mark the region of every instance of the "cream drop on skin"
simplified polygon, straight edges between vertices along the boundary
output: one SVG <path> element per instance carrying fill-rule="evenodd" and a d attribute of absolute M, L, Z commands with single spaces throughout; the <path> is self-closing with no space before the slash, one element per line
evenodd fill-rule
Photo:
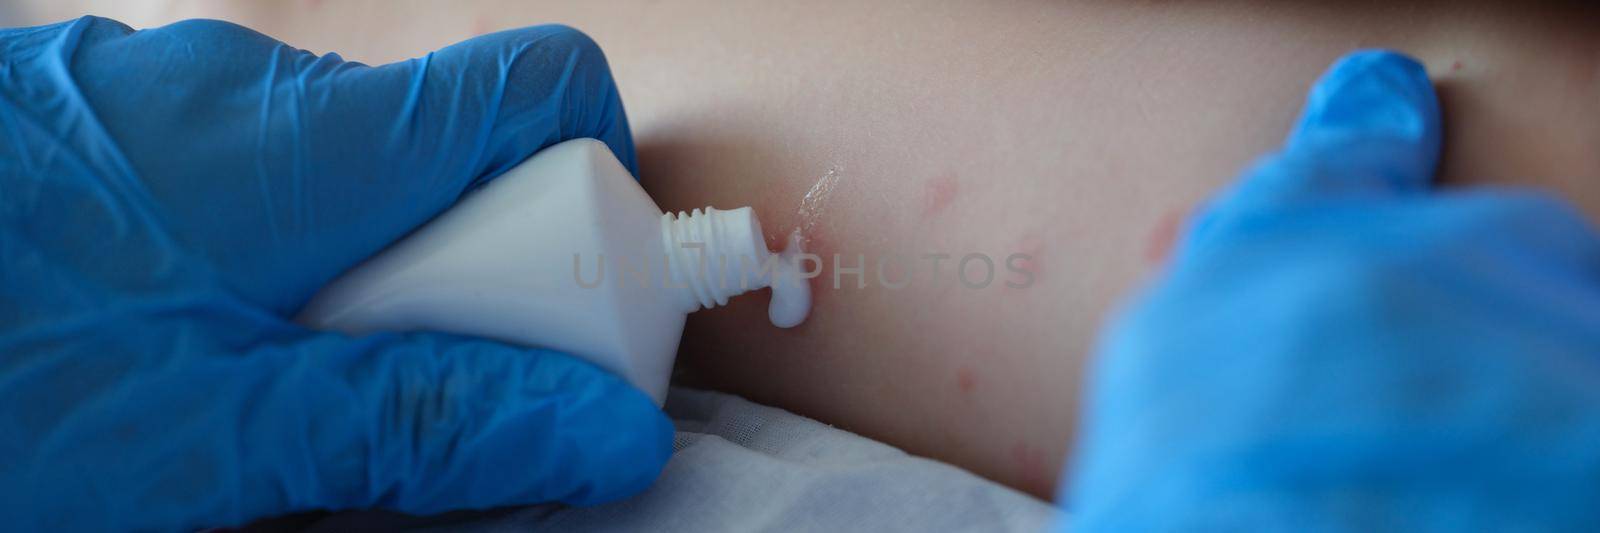
<path fill-rule="evenodd" d="M 798 325 L 804 321 L 810 312 L 812 302 L 810 286 L 800 267 L 801 255 L 805 253 L 802 232 L 798 228 L 789 234 L 785 248 L 778 255 L 777 265 L 780 270 L 770 284 L 772 291 L 772 299 L 768 310 L 770 323 L 781 328 L 790 328 Z"/>
<path fill-rule="evenodd" d="M 768 251 L 758 218 L 750 207 L 664 214 L 601 141 L 580 138 L 548 147 L 489 183 L 469 193 L 443 214 L 322 288 L 299 313 L 295 320 L 309 327 L 358 335 L 372 332 L 425 330 L 470 335 L 571 354 L 616 373 L 663 404 L 686 316 L 694 311 L 726 304 L 730 297 L 766 287 L 773 289 L 768 317 L 776 327 L 792 327 L 805 321 L 811 306 L 811 290 L 799 267 L 804 244 L 798 227 L 779 254 Z"/>

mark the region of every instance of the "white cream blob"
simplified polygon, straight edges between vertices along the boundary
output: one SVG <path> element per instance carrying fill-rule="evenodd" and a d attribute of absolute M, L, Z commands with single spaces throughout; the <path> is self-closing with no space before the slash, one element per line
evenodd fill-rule
<path fill-rule="evenodd" d="M 789 328 L 801 324 L 807 317 L 811 307 L 811 293 L 809 281 L 802 272 L 800 255 L 804 253 L 801 230 L 796 229 L 790 235 L 783 251 L 778 254 L 778 263 L 771 280 L 772 299 L 769 305 L 769 318 L 772 324 L 781 328 Z"/>

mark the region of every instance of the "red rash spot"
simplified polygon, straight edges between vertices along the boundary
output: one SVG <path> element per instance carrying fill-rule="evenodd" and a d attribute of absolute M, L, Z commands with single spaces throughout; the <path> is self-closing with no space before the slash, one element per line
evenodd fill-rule
<path fill-rule="evenodd" d="M 971 394 L 975 389 L 977 385 L 977 379 L 974 372 L 968 368 L 960 368 L 957 372 L 956 380 L 958 389 L 962 394 Z"/>
<path fill-rule="evenodd" d="M 1148 234 L 1144 257 L 1148 264 L 1158 264 L 1166 261 L 1171 252 L 1182 224 L 1184 216 L 1182 212 L 1175 209 L 1169 209 L 1162 216 Z"/>
<path fill-rule="evenodd" d="M 1015 271 L 1025 272 L 1032 276 L 1031 283 L 1038 283 L 1041 255 L 1045 244 L 1043 240 L 1034 234 L 1030 233 L 1023 236 L 1014 248 L 1013 254 L 1019 254 L 1027 257 L 1015 257 L 1009 255 L 1003 259 L 1004 263 L 996 267 L 1009 274 L 1010 282 L 1015 283 L 1030 283 L 1029 278 Z"/>
<path fill-rule="evenodd" d="M 959 193 L 959 183 L 953 174 L 932 179 L 925 186 L 923 213 L 925 217 L 931 217 L 943 211 L 953 203 Z"/>
<path fill-rule="evenodd" d="M 1460 71 L 1463 67 L 1463 63 L 1460 61 L 1455 61 L 1452 65 L 1451 71 Z"/>

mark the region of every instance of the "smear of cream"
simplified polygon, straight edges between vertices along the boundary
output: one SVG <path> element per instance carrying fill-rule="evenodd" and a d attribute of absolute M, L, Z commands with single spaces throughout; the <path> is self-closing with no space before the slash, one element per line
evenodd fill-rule
<path fill-rule="evenodd" d="M 835 165 L 822 175 L 820 179 L 810 188 L 802 199 L 798 209 L 799 222 L 796 231 L 802 236 L 802 243 L 808 243 L 811 231 L 818 223 L 825 210 L 825 200 L 830 196 L 841 176 L 841 166 Z"/>

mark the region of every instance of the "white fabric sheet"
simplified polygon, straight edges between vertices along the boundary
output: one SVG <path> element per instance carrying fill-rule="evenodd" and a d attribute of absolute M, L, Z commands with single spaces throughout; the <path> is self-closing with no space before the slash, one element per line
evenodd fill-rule
<path fill-rule="evenodd" d="M 800 416 L 721 393 L 674 388 L 665 407 L 677 424 L 676 451 L 657 483 L 633 499 L 587 508 L 546 505 L 441 520 L 442 516 L 411 522 L 391 517 L 374 522 L 339 514 L 319 523 L 315 529 L 391 529 L 423 526 L 440 531 L 648 531 L 671 532 L 742 531 L 1045 531 L 1059 515 L 1054 506 L 947 464 L 906 454 L 900 450 Z"/>

